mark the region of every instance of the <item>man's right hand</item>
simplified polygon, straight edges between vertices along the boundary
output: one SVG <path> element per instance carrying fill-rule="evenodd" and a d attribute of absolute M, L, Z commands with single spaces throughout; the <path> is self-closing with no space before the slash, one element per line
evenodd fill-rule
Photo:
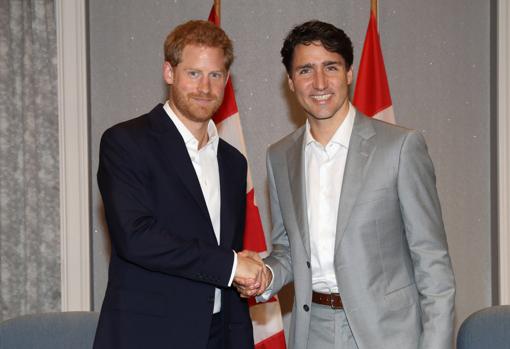
<path fill-rule="evenodd" d="M 234 277 L 234 282 L 248 285 L 249 284 L 258 287 L 260 286 L 261 279 L 262 277 L 264 264 L 252 258 L 246 256 L 241 253 L 237 253 L 237 266 L 236 271 Z"/>
<path fill-rule="evenodd" d="M 267 268 L 262 260 L 256 252 L 245 250 L 237 254 L 238 262 L 236 272 L 234 278 L 234 285 L 243 298 L 247 298 L 262 294 L 270 283 L 272 278 L 272 273 Z"/>

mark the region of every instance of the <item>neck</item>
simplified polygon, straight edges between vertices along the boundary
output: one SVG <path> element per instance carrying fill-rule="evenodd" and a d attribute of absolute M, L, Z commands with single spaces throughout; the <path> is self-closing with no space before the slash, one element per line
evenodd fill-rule
<path fill-rule="evenodd" d="M 346 118 L 349 111 L 349 103 L 350 102 L 346 101 L 345 105 L 340 108 L 336 114 L 331 117 L 327 119 L 318 119 L 308 116 L 308 121 L 310 125 L 310 131 L 313 138 L 323 146 L 327 145 L 338 129 Z"/>
<path fill-rule="evenodd" d="M 176 107 L 170 99 L 169 105 L 172 110 L 179 119 L 198 141 L 198 149 L 200 149 L 208 143 L 209 139 L 208 130 L 209 118 L 205 121 L 194 121 L 189 118 L 184 116 Z"/>
<path fill-rule="evenodd" d="M 199 129 L 193 130 L 189 128 L 192 133 L 194 136 L 198 141 L 198 149 L 200 149 L 206 145 L 209 140 L 208 129 L 207 123 L 206 126 Z"/>

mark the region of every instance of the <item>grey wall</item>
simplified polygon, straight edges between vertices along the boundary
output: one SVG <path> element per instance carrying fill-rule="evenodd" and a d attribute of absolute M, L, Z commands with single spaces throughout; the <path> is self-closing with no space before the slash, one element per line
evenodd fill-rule
<path fill-rule="evenodd" d="M 442 0 L 414 1 L 381 0 L 379 18 L 382 44 L 397 121 L 401 125 L 421 130 L 426 137 L 435 166 L 447 233 L 457 284 L 457 320 L 458 324 L 470 313 L 491 304 L 490 189 L 490 3 L 484 1 Z M 233 80 L 247 144 L 260 209 L 267 235 L 270 227 L 268 214 L 265 166 L 265 151 L 268 145 L 295 129 L 304 119 L 285 86 L 284 69 L 280 62 L 279 51 L 284 36 L 293 25 L 314 18 L 331 22 L 345 29 L 353 40 L 357 66 L 368 20 L 370 1 L 304 0 L 257 1 L 249 0 L 223 0 L 222 5 L 222 26 L 234 40 L 236 59 L 233 68 Z M 95 179 L 100 135 L 108 126 L 149 111 L 156 103 L 164 101 L 165 89 L 161 78 L 162 44 L 166 35 L 175 25 L 192 18 L 207 18 L 212 1 L 185 0 L 163 1 L 113 0 L 107 1 L 89 0 L 91 111 L 91 167 Z M 99 310 L 106 283 L 108 248 L 100 200 L 95 180 L 93 184 L 93 254 L 94 308 Z M 289 308 L 289 296 L 284 294 L 282 301 L 285 309 Z"/>

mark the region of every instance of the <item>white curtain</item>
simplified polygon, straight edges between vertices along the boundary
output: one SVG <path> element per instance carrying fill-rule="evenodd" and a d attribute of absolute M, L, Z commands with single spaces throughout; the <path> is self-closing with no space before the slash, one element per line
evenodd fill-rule
<path fill-rule="evenodd" d="M 59 221 L 59 165 L 58 142 L 56 21 L 54 0 L 0 0 L 0 321 L 24 314 L 60 310 L 60 254 Z"/>

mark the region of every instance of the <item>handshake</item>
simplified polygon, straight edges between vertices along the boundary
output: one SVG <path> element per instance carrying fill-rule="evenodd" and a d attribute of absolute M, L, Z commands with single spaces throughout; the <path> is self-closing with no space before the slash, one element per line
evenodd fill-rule
<path fill-rule="evenodd" d="M 244 251 L 237 253 L 237 266 L 234 277 L 233 284 L 234 286 L 243 298 L 247 298 L 261 295 L 265 291 L 272 280 L 272 273 L 259 256 L 258 253 L 252 251 L 244 250 Z"/>

